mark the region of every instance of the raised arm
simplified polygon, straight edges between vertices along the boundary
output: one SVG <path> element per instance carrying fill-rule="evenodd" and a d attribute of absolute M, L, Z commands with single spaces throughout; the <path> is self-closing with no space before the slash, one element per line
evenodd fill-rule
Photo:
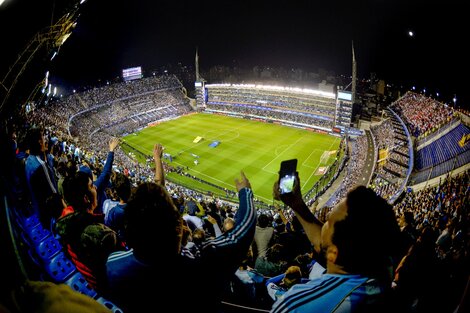
<path fill-rule="evenodd" d="M 100 192 L 106 188 L 108 187 L 109 182 L 112 170 L 112 166 L 114 161 L 114 151 L 119 144 L 120 142 L 119 138 L 112 138 L 109 142 L 109 150 L 105 165 L 100 175 L 94 183 L 94 184 Z"/>
<path fill-rule="evenodd" d="M 239 207 L 235 216 L 235 227 L 222 235 L 212 240 L 205 242 L 204 245 L 203 250 L 209 248 L 220 251 L 219 257 L 226 259 L 227 264 L 236 265 L 245 257 L 249 247 L 253 240 L 256 223 L 256 214 L 253 202 L 253 194 L 250 183 L 242 171 L 241 173 L 241 179 L 236 179 L 235 182 L 239 198 Z"/>
<path fill-rule="evenodd" d="M 301 224 L 304 229 L 307 236 L 317 252 L 320 252 L 321 230 L 323 224 L 312 214 L 303 200 L 300 189 L 300 180 L 297 172 L 296 175 L 296 179 L 294 185 L 294 189 L 292 193 L 286 194 L 280 194 L 279 189 L 279 180 L 276 181 L 273 188 L 273 195 L 276 200 L 281 200 L 285 204 L 292 208 L 296 214 Z"/>
<path fill-rule="evenodd" d="M 163 186 L 165 185 L 164 173 L 162 161 L 162 157 L 163 151 L 164 149 L 162 145 L 158 143 L 157 142 L 154 146 L 153 153 L 155 164 L 155 182 Z"/>
<path fill-rule="evenodd" d="M 215 239 L 216 238 L 222 235 L 222 232 L 217 222 L 212 216 L 208 215 L 207 218 L 207 219 L 211 224 L 214 230 L 215 235 Z"/>

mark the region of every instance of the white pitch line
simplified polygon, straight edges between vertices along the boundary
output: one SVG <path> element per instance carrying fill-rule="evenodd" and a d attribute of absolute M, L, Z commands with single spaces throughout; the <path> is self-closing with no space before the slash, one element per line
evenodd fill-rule
<path fill-rule="evenodd" d="M 263 170 L 270 173 L 272 172 L 268 171 L 267 171 L 264 169 L 268 166 L 273 162 L 288 149 L 294 145 L 298 142 L 305 137 L 305 135 L 301 137 L 293 143 L 287 146 L 287 148 L 285 149 L 278 155 L 263 167 L 262 170 Z"/>
<path fill-rule="evenodd" d="M 192 169 L 189 170 L 192 171 L 193 171 L 199 174 L 207 177 L 221 183 L 227 185 L 225 186 L 235 187 L 225 182 L 208 175 L 196 170 Z M 186 166 L 178 162 L 173 162 L 176 163 L 182 166 Z"/>
<path fill-rule="evenodd" d="M 229 184 L 225 182 L 208 175 L 196 170 L 192 169 L 190 170 L 193 171 L 197 173 L 202 175 L 219 182 L 225 185 L 230 187 L 234 187 L 234 186 Z M 269 202 L 273 200 L 272 199 L 264 198 L 266 197 L 260 196 L 255 194 L 255 198 L 261 198 Z M 183 164 L 176 162 L 175 162 L 173 162 L 181 165 Z"/>
<path fill-rule="evenodd" d="M 305 182 L 301 188 L 301 190 L 304 189 L 304 188 L 314 174 L 320 165 L 320 162 L 319 162 L 317 167 L 316 168 Z M 338 139 L 339 138 L 335 138 L 335 139 L 332 143 L 328 149 L 330 149 L 327 151 L 331 151 L 330 150 L 333 145 Z"/>
<path fill-rule="evenodd" d="M 313 149 L 311 153 L 309 155 L 304 161 L 301 165 L 307 167 L 307 168 L 311 168 L 313 169 L 314 167 L 307 165 L 306 166 L 306 162 L 310 157 L 313 153 L 315 151 L 322 151 L 319 149 Z"/>
<path fill-rule="evenodd" d="M 226 186 L 235 187 L 227 183 L 213 177 L 198 171 L 193 169 L 190 170 L 193 171 L 197 173 L 202 175 L 219 182 L 226 185 Z M 272 201 L 272 199 L 269 199 L 262 196 L 259 196 L 255 194 L 254 197 L 257 198 L 261 198 L 267 201 L 268 202 Z M 183 164 L 176 162 L 175 162 L 173 162 L 181 165 Z"/>

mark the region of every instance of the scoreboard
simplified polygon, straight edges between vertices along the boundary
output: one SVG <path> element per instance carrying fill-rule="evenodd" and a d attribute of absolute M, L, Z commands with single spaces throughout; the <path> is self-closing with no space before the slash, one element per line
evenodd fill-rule
<path fill-rule="evenodd" d="M 124 81 L 129 81 L 142 78 L 143 77 L 142 73 L 142 69 L 139 65 L 139 67 L 135 67 L 124 69 L 122 71 L 122 77 Z"/>

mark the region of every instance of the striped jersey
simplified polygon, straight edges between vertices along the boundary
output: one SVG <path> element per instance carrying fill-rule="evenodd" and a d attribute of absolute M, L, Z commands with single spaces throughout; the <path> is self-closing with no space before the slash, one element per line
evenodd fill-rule
<path fill-rule="evenodd" d="M 338 312 L 345 313 L 356 312 L 358 308 L 381 295 L 384 289 L 379 286 L 375 280 L 359 275 L 349 275 L 325 274 L 304 284 L 298 284 L 293 286 L 274 303 L 271 312 L 279 313 L 280 312 Z"/>

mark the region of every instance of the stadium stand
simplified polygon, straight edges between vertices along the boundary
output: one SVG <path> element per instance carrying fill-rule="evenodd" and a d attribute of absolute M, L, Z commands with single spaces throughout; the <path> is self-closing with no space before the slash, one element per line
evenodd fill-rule
<path fill-rule="evenodd" d="M 330 131 L 333 126 L 333 122 L 335 117 L 335 103 L 334 95 L 328 93 L 310 90 L 302 90 L 294 88 L 285 88 L 257 85 L 245 85 L 207 84 L 208 92 L 207 109 L 217 112 L 229 112 L 281 121 L 290 123 L 307 125 L 311 127 Z"/>
<path fill-rule="evenodd" d="M 430 308 L 447 313 L 455 310 L 468 280 L 469 191 L 470 174 L 468 167 L 470 160 L 469 144 L 460 147 L 459 142 L 470 130 L 451 109 L 415 93 L 408 93 L 384 112 L 383 120 L 363 136 L 345 136 L 331 172 L 325 173 L 323 184 L 314 186 L 304 197 L 318 219 L 324 222 L 332 208 L 355 186 L 370 183 L 376 193 L 389 200 L 408 240 L 399 259 L 393 261 L 395 273 L 392 297 L 396 300 L 391 308 L 396 311 L 426 312 Z M 59 142 L 54 171 L 59 179 L 63 174 L 58 163 L 74 165 L 81 158 L 92 164 L 103 164 L 109 138 L 131 133 L 150 124 L 193 112 L 188 100 L 183 95 L 177 77 L 166 75 L 106 86 L 75 94 L 44 107 L 37 108 L 27 117 L 29 124 L 46 126 L 49 143 Z M 23 146 L 6 146 L 5 151 L 12 152 L 11 167 L 20 171 L 5 171 L 2 175 L 1 231 L 8 264 L 1 272 L 8 286 L 2 285 L 2 294 L 8 294 L 11 289 L 26 281 L 48 281 L 58 284 L 63 283 L 114 312 L 120 312 L 119 308 L 91 287 L 84 276 L 77 269 L 56 235 L 39 221 L 39 217 L 30 211 L 31 205 L 27 190 L 23 185 L 21 167 Z M 236 273 L 226 281 L 226 288 L 223 292 L 222 312 L 268 312 L 273 304 L 264 284 L 270 277 L 259 273 L 269 268 L 271 276 L 284 273 L 288 265 L 300 266 L 305 279 L 315 277 L 313 270 L 315 262 L 310 245 L 299 245 L 307 239 L 293 211 L 287 208 L 275 210 L 269 205 L 257 203 L 257 214 L 265 214 L 274 230 L 273 240 L 269 242 L 268 257 L 256 258 L 248 254 Z M 259 118 L 280 120 L 291 125 L 302 125 L 320 130 L 332 130 L 334 117 L 334 99 L 300 92 L 257 89 L 238 86 L 211 85 L 207 110 L 229 114 L 240 114 Z M 234 215 L 237 206 L 228 190 L 225 199 L 168 182 L 166 188 L 182 214 L 193 212 L 204 220 L 204 237 L 213 238 Z M 146 164 L 136 164 L 134 160 L 118 149 L 116 153 L 113 170 L 127 174 L 133 186 L 153 178 L 153 169 Z M 424 261 L 411 255 L 419 246 L 429 229 L 432 230 L 430 254 L 436 266 L 426 273 L 406 269 L 424 267 Z M 183 253 L 197 258 L 199 245 L 197 231 L 186 239 Z M 369 157 L 373 160 L 372 176 L 363 177 Z M 319 205 L 319 195 L 331 191 L 324 204 Z M 164 171 L 183 171 L 165 164 Z M 7 296 L 1 296 L 2 304 L 11 305 Z M 112 198 L 114 186 L 110 186 L 108 197 Z M 415 111 L 421 106 L 426 114 Z M 412 218 L 402 223 L 409 214 Z"/>

